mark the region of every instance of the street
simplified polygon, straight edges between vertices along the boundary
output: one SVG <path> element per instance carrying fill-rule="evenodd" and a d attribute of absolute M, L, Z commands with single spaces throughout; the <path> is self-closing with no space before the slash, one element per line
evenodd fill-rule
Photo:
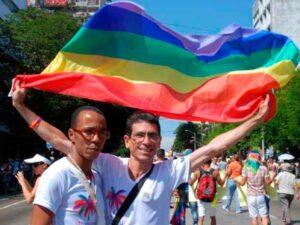
<path fill-rule="evenodd" d="M 22 195 L 18 194 L 19 195 L 8 196 L 4 196 L 0 198 L 0 218 L 1 224 L 10 225 L 25 225 L 29 224 L 29 219 L 31 211 L 31 205 L 26 203 Z M 248 212 L 245 208 L 241 214 L 235 214 L 234 210 L 234 205 L 231 206 L 232 212 L 227 213 L 222 210 L 222 203 L 220 202 L 217 207 L 217 225 L 233 225 L 250 224 L 250 219 L 248 215 Z M 272 225 L 282 225 L 281 219 L 281 210 L 278 201 L 271 201 L 271 212 L 270 216 Z M 300 201 L 295 199 L 292 203 L 291 211 L 291 215 L 294 225 L 300 225 Z M 186 225 L 192 225 L 192 220 L 191 213 L 188 207 L 186 217 Z M 209 218 L 205 218 L 205 225 L 211 224 Z"/>
<path fill-rule="evenodd" d="M 31 211 L 32 205 L 26 203 L 21 193 L 17 195 L 9 196 L 2 196 L 0 199 L 0 224 L 11 225 L 25 225 L 29 224 L 29 219 Z"/>
<path fill-rule="evenodd" d="M 248 211 L 246 207 L 243 208 L 243 212 L 240 214 L 236 214 L 234 210 L 235 209 L 234 200 L 231 206 L 231 210 L 229 213 L 225 212 L 222 208 L 222 203 L 220 202 L 218 203 L 217 208 L 217 213 L 216 217 L 218 225 L 242 225 L 251 224 L 251 220 L 249 216 Z M 278 201 L 271 201 L 270 204 L 270 212 L 271 224 L 274 225 L 284 225 L 281 221 L 281 209 Z M 292 203 L 291 210 L 291 216 L 293 223 L 293 225 L 299 225 L 300 223 L 300 201 L 294 199 Z M 187 210 L 186 221 L 187 219 L 186 225 L 192 225 L 192 219 L 191 214 L 189 209 Z M 205 225 L 209 225 L 210 224 L 210 220 L 209 218 L 205 218 Z"/>

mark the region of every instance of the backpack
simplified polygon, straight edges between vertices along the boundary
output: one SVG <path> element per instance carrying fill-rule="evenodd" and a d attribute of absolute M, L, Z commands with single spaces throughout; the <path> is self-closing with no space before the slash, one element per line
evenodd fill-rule
<path fill-rule="evenodd" d="M 212 202 L 214 199 L 216 192 L 216 187 L 215 182 L 212 173 L 213 172 L 209 172 L 202 170 L 201 171 L 202 176 L 198 179 L 198 183 L 196 187 L 196 195 L 198 199 L 203 201 L 206 202 Z"/>

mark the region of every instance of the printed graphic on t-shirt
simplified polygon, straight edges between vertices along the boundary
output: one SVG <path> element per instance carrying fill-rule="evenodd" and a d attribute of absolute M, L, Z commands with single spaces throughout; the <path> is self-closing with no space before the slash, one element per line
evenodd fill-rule
<path fill-rule="evenodd" d="M 117 212 L 117 211 L 120 207 L 124 201 L 126 197 L 123 193 L 125 193 L 125 190 L 120 190 L 116 192 L 114 189 L 114 187 L 111 187 L 111 189 L 106 196 L 106 199 L 108 199 L 110 208 L 113 212 Z"/>
<path fill-rule="evenodd" d="M 96 207 L 93 199 L 88 196 L 88 198 L 85 196 L 81 194 L 78 197 L 80 198 L 74 202 L 74 206 L 73 209 L 78 211 L 79 215 L 82 217 L 86 218 L 86 220 L 88 220 L 93 216 L 95 215 L 96 211 Z"/>

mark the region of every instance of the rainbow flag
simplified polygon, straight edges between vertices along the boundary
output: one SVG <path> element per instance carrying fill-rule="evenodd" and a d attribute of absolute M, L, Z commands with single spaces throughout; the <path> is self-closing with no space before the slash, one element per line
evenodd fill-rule
<path fill-rule="evenodd" d="M 170 29 L 151 17 L 138 5 L 128 2 L 115 2 L 105 6 L 89 19 L 77 33 L 61 50 L 50 64 L 40 75 L 18 75 L 17 79 L 24 81 L 23 86 L 74 96 L 136 108 L 170 118 L 197 121 L 224 122 L 236 122 L 245 120 L 256 112 L 265 95 L 272 89 L 277 89 L 285 86 L 296 73 L 295 69 L 300 59 L 299 50 L 291 40 L 285 36 L 267 31 L 248 28 L 242 28 L 236 25 L 232 25 L 224 29 L 220 34 L 207 36 L 199 35 L 181 35 Z M 275 113 L 275 102 L 273 97 L 270 116 Z"/>

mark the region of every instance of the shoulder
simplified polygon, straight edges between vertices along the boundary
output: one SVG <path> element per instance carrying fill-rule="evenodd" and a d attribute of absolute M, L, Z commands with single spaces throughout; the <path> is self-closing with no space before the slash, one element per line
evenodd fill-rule
<path fill-rule="evenodd" d="M 93 161 L 94 164 L 103 163 L 117 163 L 117 162 L 121 163 L 122 161 L 127 159 L 128 158 L 124 158 L 116 156 L 112 154 L 106 153 L 100 153 L 98 157 Z"/>
<path fill-rule="evenodd" d="M 93 161 L 93 166 L 95 167 L 107 165 L 109 166 L 111 164 L 115 164 L 122 163 L 123 159 L 123 158 L 107 153 L 100 153 L 98 157 Z"/>
<path fill-rule="evenodd" d="M 42 175 L 40 179 L 39 183 L 44 183 L 47 185 L 51 180 L 51 183 L 55 183 L 64 182 L 66 177 L 66 176 L 70 176 L 71 172 L 70 166 L 70 162 L 68 161 L 66 157 L 63 158 L 53 163 Z"/>
<path fill-rule="evenodd" d="M 57 173 L 59 174 L 69 170 L 69 164 L 70 164 L 67 158 L 65 157 L 64 157 L 60 159 L 55 162 L 49 166 L 49 168 L 45 171 L 43 175 L 46 174 L 44 175 L 51 173 Z"/>

